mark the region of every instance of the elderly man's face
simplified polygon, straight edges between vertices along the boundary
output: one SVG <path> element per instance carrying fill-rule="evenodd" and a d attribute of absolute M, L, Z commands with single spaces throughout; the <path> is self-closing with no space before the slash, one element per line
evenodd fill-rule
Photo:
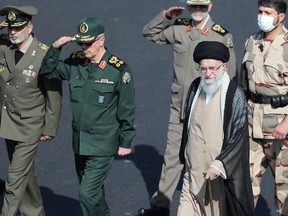
<path fill-rule="evenodd" d="M 8 32 L 11 43 L 19 45 L 20 44 L 26 41 L 30 34 L 31 34 L 33 27 L 33 26 L 30 22 L 30 24 L 22 26 L 23 27 L 8 27 Z"/>
<path fill-rule="evenodd" d="M 202 78 L 204 79 L 204 83 L 203 90 L 206 92 L 213 93 L 217 91 L 221 85 L 222 84 L 222 80 L 223 74 L 225 70 L 226 66 L 226 64 L 223 64 L 221 61 L 212 59 L 204 59 L 200 61 L 200 70 L 202 73 Z"/>

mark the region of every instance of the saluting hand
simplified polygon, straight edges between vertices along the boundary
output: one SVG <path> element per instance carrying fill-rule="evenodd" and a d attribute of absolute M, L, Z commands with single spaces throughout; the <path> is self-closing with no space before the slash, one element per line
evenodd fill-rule
<path fill-rule="evenodd" d="M 53 47 L 55 48 L 59 48 L 71 41 L 74 41 L 74 37 L 66 36 L 64 36 L 60 38 L 53 43 Z"/>
<path fill-rule="evenodd" d="M 119 156 L 123 156 L 127 155 L 131 153 L 131 148 L 128 149 L 126 148 L 119 147 L 118 150 L 118 154 Z"/>
<path fill-rule="evenodd" d="M 182 14 L 185 9 L 185 7 L 182 7 L 174 6 L 172 7 L 171 7 L 168 9 L 164 11 L 165 16 L 169 18 L 174 18 Z"/>

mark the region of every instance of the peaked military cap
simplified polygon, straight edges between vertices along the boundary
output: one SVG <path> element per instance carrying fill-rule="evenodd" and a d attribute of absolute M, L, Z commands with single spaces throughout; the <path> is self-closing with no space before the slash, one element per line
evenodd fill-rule
<path fill-rule="evenodd" d="M 27 24 L 33 18 L 31 17 L 35 15 L 39 12 L 38 11 L 35 7 L 29 6 L 20 6 L 18 7 L 16 6 L 9 5 L 4 7 L 0 10 L 0 16 L 6 16 L 6 20 L 1 23 L 1 26 L 6 27 L 20 27 Z"/>
<path fill-rule="evenodd" d="M 199 43 L 196 46 L 193 54 L 193 58 L 196 63 L 200 63 L 201 60 L 206 59 L 213 59 L 222 61 L 224 63 L 228 62 L 228 61 L 230 57 L 229 49 L 223 43 L 216 41 L 203 41 Z"/>
<path fill-rule="evenodd" d="M 188 5 L 208 5 L 212 2 L 209 0 L 187 0 L 186 3 Z"/>
<path fill-rule="evenodd" d="M 91 42 L 96 39 L 98 35 L 103 34 L 105 31 L 103 22 L 99 18 L 93 17 L 85 17 L 79 22 L 78 26 L 77 33 L 74 37 L 76 42 L 83 42 L 83 43 L 87 42 L 87 43 Z"/>

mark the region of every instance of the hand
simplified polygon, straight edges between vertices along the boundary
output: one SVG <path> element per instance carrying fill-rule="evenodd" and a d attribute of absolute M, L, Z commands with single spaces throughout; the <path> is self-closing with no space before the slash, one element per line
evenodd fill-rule
<path fill-rule="evenodd" d="M 174 7 L 170 7 L 170 8 L 164 11 L 165 16 L 169 18 L 174 18 L 182 14 L 185 9 L 185 7 L 181 7 L 175 6 Z"/>
<path fill-rule="evenodd" d="M 47 135 L 41 135 L 40 139 L 41 141 L 45 141 L 52 140 L 54 137 Z"/>
<path fill-rule="evenodd" d="M 119 147 L 118 150 L 118 154 L 119 156 L 123 156 L 127 155 L 131 153 L 131 148 L 128 149 L 126 148 Z"/>
<path fill-rule="evenodd" d="M 53 43 L 53 47 L 55 48 L 59 48 L 68 43 L 69 42 L 74 41 L 74 37 L 66 36 L 64 36 L 58 39 L 58 40 Z"/>
<path fill-rule="evenodd" d="M 272 134 L 276 139 L 285 139 L 287 134 L 288 134 L 288 117 L 286 116 L 281 123 L 277 125 Z"/>
<path fill-rule="evenodd" d="M 217 179 L 220 175 L 221 174 L 220 171 L 213 167 L 209 167 L 207 171 L 205 172 L 207 173 L 203 173 L 206 180 L 209 180 L 207 179 L 212 180 Z"/>

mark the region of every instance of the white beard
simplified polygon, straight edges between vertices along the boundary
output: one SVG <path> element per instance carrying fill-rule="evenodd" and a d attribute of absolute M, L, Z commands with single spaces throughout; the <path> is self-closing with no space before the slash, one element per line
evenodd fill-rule
<path fill-rule="evenodd" d="M 209 93 L 214 94 L 221 86 L 223 81 L 222 77 L 223 79 L 224 70 L 221 69 L 221 70 L 217 76 L 213 80 L 209 80 L 205 79 L 205 77 L 203 74 L 202 77 L 204 81 L 203 86 L 203 90 L 205 93 Z"/>
<path fill-rule="evenodd" d="M 26 40 L 29 36 L 29 33 L 28 28 L 26 32 L 25 32 L 17 38 L 13 38 L 12 35 L 9 34 L 9 38 L 12 44 L 19 44 Z"/>

